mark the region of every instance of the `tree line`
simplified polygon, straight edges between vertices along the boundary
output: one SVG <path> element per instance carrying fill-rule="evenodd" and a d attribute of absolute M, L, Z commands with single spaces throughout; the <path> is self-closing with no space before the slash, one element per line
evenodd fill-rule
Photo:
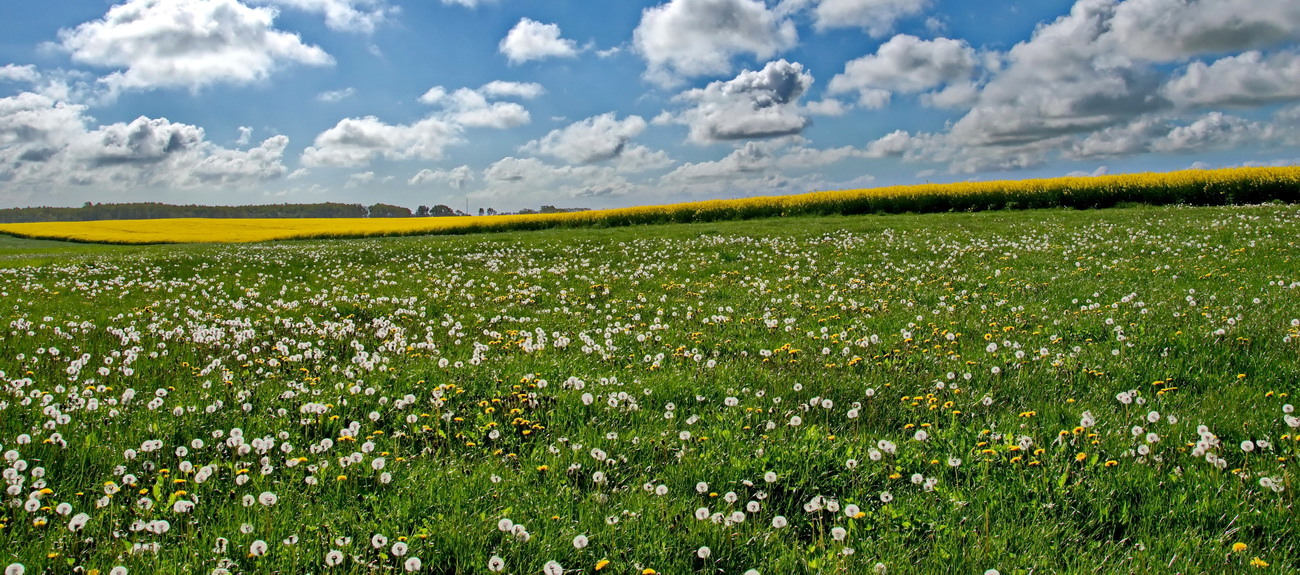
<path fill-rule="evenodd" d="M 453 217 L 471 215 L 446 205 L 420 206 L 413 212 L 405 207 L 380 203 L 371 205 L 335 203 L 254 205 L 232 206 L 176 205 L 152 202 L 132 203 L 87 203 L 80 207 L 32 207 L 0 209 L 0 223 L 13 223 L 181 218 L 205 218 L 222 219 L 245 218 L 334 218 Z M 540 210 L 524 209 L 516 213 L 553 213 L 585 210 L 585 208 L 558 208 L 543 205 Z M 490 208 L 479 208 L 479 215 L 495 215 L 502 213 Z"/>

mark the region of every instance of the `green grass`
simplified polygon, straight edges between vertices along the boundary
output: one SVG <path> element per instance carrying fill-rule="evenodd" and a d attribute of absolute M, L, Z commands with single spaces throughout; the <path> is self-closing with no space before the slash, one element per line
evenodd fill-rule
<path fill-rule="evenodd" d="M 0 513 L 0 565 L 19 562 L 30 572 L 127 568 L 131 572 L 401 572 L 411 556 L 429 573 L 482 573 L 496 555 L 509 573 L 540 573 L 553 560 L 568 572 L 637 573 L 742 573 L 917 572 L 1207 572 L 1290 571 L 1300 567 L 1293 467 L 1300 447 L 1283 407 L 1294 403 L 1300 374 L 1300 264 L 1296 261 L 1300 211 L 1295 205 L 807 218 L 439 237 L 117 248 L 0 239 L 0 374 L 0 445 L 10 492 Z M 525 526 L 529 540 L 497 530 L 503 518 Z M 273 439 L 265 454 L 229 440 L 237 427 L 245 445 Z M 273 506 L 243 500 L 274 492 Z M 77 513 L 86 513 L 84 530 L 68 530 Z M 258 539 L 269 544 L 265 556 L 249 556 Z M 399 536 L 409 548 L 402 558 L 392 553 Z M 139 528 L 167 520 L 165 534 Z M 724 520 L 694 518 L 701 506 Z M 824 499 L 840 511 L 806 507 Z M 892 441 L 896 453 L 873 454 Z"/>

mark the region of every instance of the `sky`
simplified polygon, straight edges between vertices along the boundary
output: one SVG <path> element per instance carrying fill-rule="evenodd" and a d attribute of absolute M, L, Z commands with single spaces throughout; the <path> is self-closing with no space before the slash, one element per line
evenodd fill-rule
<path fill-rule="evenodd" d="M 672 0 L 656 2 L 573 0 L 6 0 L 0 4 L 0 208 L 146 201 L 221 205 L 335 202 L 511 211 L 542 206 L 601 208 L 904 184 L 1300 163 L 1300 3 L 1293 0 L 1031 0 Z"/>

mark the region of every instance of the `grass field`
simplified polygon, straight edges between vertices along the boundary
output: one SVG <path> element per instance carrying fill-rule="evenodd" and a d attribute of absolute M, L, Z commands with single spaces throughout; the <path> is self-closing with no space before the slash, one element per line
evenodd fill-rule
<path fill-rule="evenodd" d="M 1300 207 L 1271 205 L 805 218 L 450 236 L 191 246 L 83 246 L 12 239 L 0 241 L 0 450 L 7 493 L 0 515 L 0 565 L 22 564 L 27 573 L 486 573 L 1014 573 L 1185 573 L 1292 572 L 1300 568 L 1300 525 L 1295 516 L 1300 419 L 1292 412 L 1300 376 Z"/>

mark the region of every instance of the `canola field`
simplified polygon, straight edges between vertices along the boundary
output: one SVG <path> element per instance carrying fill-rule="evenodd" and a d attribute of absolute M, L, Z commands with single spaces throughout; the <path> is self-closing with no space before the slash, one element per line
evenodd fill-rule
<path fill-rule="evenodd" d="M 0 267 L 0 463 L 5 491 L 0 509 L 0 564 L 11 573 L 511 573 L 515 574 L 1068 573 L 1286 573 L 1300 569 L 1296 510 L 1300 369 L 1300 209 L 1293 204 L 812 218 L 445 236 L 186 246 L 88 246 L 43 259 L 20 259 L 24 240 L 7 240 Z"/>
<path fill-rule="evenodd" d="M 1271 168 L 1236 168 L 1106 176 L 916 185 L 697 202 L 555 214 L 436 218 L 224 219 L 176 219 L 0 224 L 0 233 L 19 237 L 115 244 L 201 243 L 254 242 L 289 239 L 451 234 L 558 228 L 594 228 L 671 223 L 689 223 L 799 216 L 957 212 L 1036 208 L 1106 208 L 1128 204 L 1213 206 L 1273 202 L 1300 203 L 1300 166 Z"/>

